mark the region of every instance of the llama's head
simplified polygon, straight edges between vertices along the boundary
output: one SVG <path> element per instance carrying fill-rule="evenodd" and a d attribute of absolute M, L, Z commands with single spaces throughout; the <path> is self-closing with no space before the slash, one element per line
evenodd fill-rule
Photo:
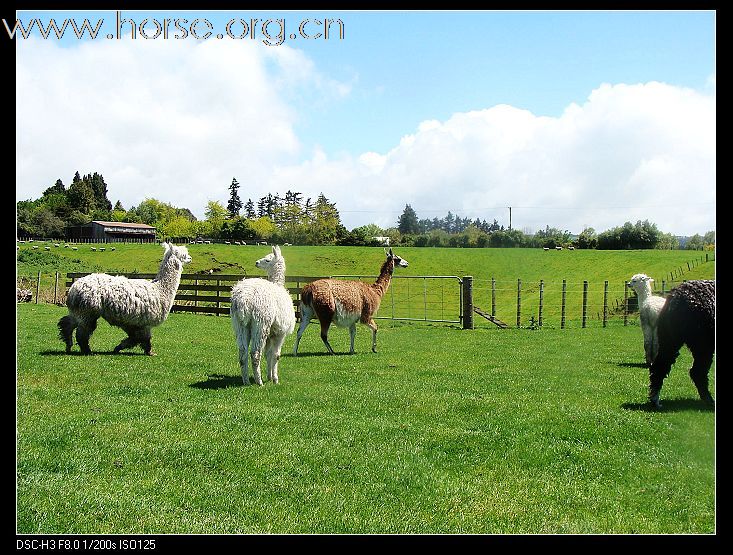
<path fill-rule="evenodd" d="M 273 246 L 271 253 L 260 259 L 255 262 L 255 266 L 260 269 L 264 270 L 270 274 L 272 269 L 278 264 L 284 264 L 284 259 L 281 253 L 279 246 Z"/>
<path fill-rule="evenodd" d="M 642 273 L 632 276 L 631 280 L 627 282 L 627 286 L 631 288 L 638 294 L 644 291 L 651 292 L 651 284 L 654 280 L 650 277 L 645 274 Z"/>
<path fill-rule="evenodd" d="M 164 248 L 165 252 L 163 260 L 163 265 L 170 261 L 174 261 L 177 269 L 181 270 L 185 264 L 190 263 L 192 259 L 186 246 L 178 246 L 165 242 L 160 245 Z"/>
<path fill-rule="evenodd" d="M 387 261 L 392 260 L 395 266 L 400 266 L 398 267 L 404 268 L 408 267 L 408 262 L 404 259 L 394 254 L 391 247 L 387 253 Z"/>

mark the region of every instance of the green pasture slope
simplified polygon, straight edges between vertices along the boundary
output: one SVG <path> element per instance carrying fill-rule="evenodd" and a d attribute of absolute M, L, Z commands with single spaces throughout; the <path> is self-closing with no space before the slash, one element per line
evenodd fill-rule
<path fill-rule="evenodd" d="M 561 327 L 562 281 L 566 282 L 566 327 L 582 326 L 583 282 L 587 281 L 586 311 L 589 325 L 601 325 L 605 295 L 608 317 L 617 324 L 622 316 L 624 295 L 624 283 L 634 274 L 643 272 L 655 278 L 658 293 L 665 282 L 666 291 L 684 279 L 710 279 L 715 277 L 715 257 L 713 252 L 641 250 L 633 251 L 545 251 L 538 249 L 395 248 L 396 253 L 408 260 L 409 267 L 395 271 L 395 277 L 378 316 L 456 321 L 461 308 L 458 279 L 411 279 L 417 276 L 473 276 L 474 303 L 487 313 L 492 309 L 492 277 L 496 316 L 511 326 L 516 326 L 517 300 L 520 292 L 520 327 L 529 326 L 539 318 L 540 280 L 543 281 L 543 326 Z M 18 277 L 28 285 L 42 272 L 40 298 L 50 302 L 53 298 L 54 272 L 89 271 L 152 273 L 157 271 L 162 253 L 160 245 L 118 244 L 115 251 L 91 251 L 91 245 L 79 245 L 76 252 L 61 246 L 35 250 L 27 243 L 18 250 Z M 289 276 L 355 275 L 371 282 L 384 260 L 383 248 L 287 246 L 282 248 Z M 226 274 L 257 276 L 262 275 L 253 262 L 271 251 L 271 247 L 213 244 L 188 245 L 193 261 L 185 268 L 185 273 Z M 477 326 L 494 327 L 491 323 L 478 316 L 474 320 Z"/>
<path fill-rule="evenodd" d="M 152 333 L 156 357 L 145 357 L 139 349 L 118 355 L 109 354 L 122 333 L 101 321 L 91 341 L 95 356 L 66 355 L 54 327 L 66 309 L 48 304 L 20 304 L 17 309 L 17 531 L 23 533 L 629 533 L 711 534 L 715 532 L 715 413 L 700 404 L 687 373 L 692 358 L 684 349 L 662 391 L 663 411 L 649 411 L 645 403 L 647 378 L 639 326 L 559 330 L 497 329 L 460 330 L 457 326 L 383 321 L 379 330 L 379 353 L 370 353 L 370 334 L 359 328 L 355 355 L 326 356 L 315 325 L 304 334 L 298 358 L 290 355 L 295 336 L 288 337 L 281 360 L 279 385 L 242 387 L 230 318 L 176 313 Z M 480 258 L 492 271 L 497 252 L 403 249 L 414 273 L 428 272 L 437 255 L 447 264 L 440 273 L 479 273 L 469 260 Z M 339 250 L 294 248 L 285 250 L 291 271 L 306 273 L 321 269 Z M 353 259 L 338 257 L 368 270 L 382 258 L 379 252 L 353 250 Z M 335 329 L 331 341 L 338 353 L 348 351 L 348 333 Z M 191 249 L 198 268 L 206 264 L 205 245 Z M 661 270 L 670 264 L 664 253 L 646 253 Z M 243 266 L 267 250 L 251 247 L 241 259 Z M 595 252 L 573 259 L 591 269 Z M 630 273 L 608 264 L 606 272 Z M 463 261 L 450 266 L 451 255 Z M 506 261 L 516 254 L 500 252 Z"/>

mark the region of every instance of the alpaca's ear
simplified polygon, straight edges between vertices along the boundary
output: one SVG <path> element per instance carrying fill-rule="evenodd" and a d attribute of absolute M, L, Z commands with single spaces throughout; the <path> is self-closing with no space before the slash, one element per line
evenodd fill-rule
<path fill-rule="evenodd" d="M 279 246 L 275 245 L 274 244 L 272 251 L 275 256 L 279 257 L 281 253 Z"/>
<path fill-rule="evenodd" d="M 169 250 L 170 246 L 170 244 L 166 242 L 162 242 L 161 245 L 165 251 Z"/>
<path fill-rule="evenodd" d="M 388 252 L 388 256 L 391 257 L 395 256 L 393 254 L 392 248 L 390 247 Z"/>

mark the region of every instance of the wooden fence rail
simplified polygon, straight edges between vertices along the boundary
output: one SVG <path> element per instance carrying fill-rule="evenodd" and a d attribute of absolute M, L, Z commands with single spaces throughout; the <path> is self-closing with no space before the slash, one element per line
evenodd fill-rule
<path fill-rule="evenodd" d="M 579 322 L 581 327 L 586 327 L 591 319 L 606 327 L 611 316 L 628 326 L 629 315 L 637 312 L 636 296 L 629 292 L 624 281 L 609 289 L 609 282 L 593 283 L 592 289 L 588 281 L 576 282 L 540 280 L 536 283 L 518 279 L 514 281 L 499 281 L 493 277 L 489 279 L 477 279 L 471 276 L 394 276 L 390 287 L 382 302 L 379 318 L 386 319 L 460 324 L 465 329 L 475 328 L 474 314 L 481 316 L 478 322 L 485 324 L 489 322 L 502 328 L 510 327 L 507 323 L 516 318 L 516 327 L 542 327 L 555 322 L 564 330 L 571 321 Z M 183 274 L 171 312 L 188 312 L 221 315 L 229 315 L 232 285 L 246 277 L 262 277 L 230 274 Z M 74 281 L 90 272 L 73 272 L 66 274 L 66 281 L 58 271 L 41 290 L 41 272 L 36 276 L 21 276 L 17 278 L 18 288 L 34 293 L 32 302 L 51 302 L 65 305 L 67 291 Z M 286 288 L 292 297 L 296 315 L 299 319 L 300 290 L 306 284 L 320 278 L 355 279 L 373 283 L 376 276 L 341 276 L 286 276 Z M 656 283 L 662 287 L 654 293 L 663 295 L 683 280 L 667 280 L 663 278 Z M 153 279 L 157 275 L 152 273 L 120 273 L 128 278 Z M 490 306 L 490 313 L 482 307 Z"/>

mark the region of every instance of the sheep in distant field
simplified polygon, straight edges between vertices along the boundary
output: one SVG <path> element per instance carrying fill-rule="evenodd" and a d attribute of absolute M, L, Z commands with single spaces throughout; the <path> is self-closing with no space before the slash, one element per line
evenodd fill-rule
<path fill-rule="evenodd" d="M 263 351 L 267 362 L 268 378 L 275 384 L 279 383 L 278 367 L 282 346 L 287 335 L 293 332 L 295 325 L 295 315 L 292 298 L 285 287 L 285 261 L 278 246 L 273 246 L 272 253 L 256 261 L 255 266 L 268 272 L 268 279 L 256 278 L 246 278 L 240 281 L 232 288 L 230 312 L 239 352 L 239 362 L 244 386 L 249 384 L 248 360 L 251 355 L 255 384 L 262 385 L 260 365 Z"/>
<path fill-rule="evenodd" d="M 348 328 L 350 333 L 350 354 L 354 353 L 354 345 L 357 321 L 367 325 L 372 331 L 372 351 L 376 352 L 376 340 L 378 327 L 373 318 L 379 308 L 382 298 L 389 287 L 395 266 L 405 268 L 409 265 L 407 261 L 394 254 L 390 247 L 386 260 L 381 267 L 380 274 L 374 284 L 367 284 L 359 281 L 332 279 L 321 279 L 308 284 L 302 288 L 300 306 L 301 322 L 298 330 L 293 353 L 297 355 L 299 342 L 309 322 L 314 315 L 318 318 L 321 328 L 321 338 L 330 354 L 336 354 L 328 342 L 328 331 L 331 323 Z"/>
<path fill-rule="evenodd" d="M 66 344 L 66 353 L 70 352 L 73 345 L 72 334 L 76 328 L 76 339 L 83 355 L 91 354 L 89 339 L 97 325 L 97 320 L 101 317 L 114 326 L 122 328 L 127 334 L 126 338 L 114 348 L 114 353 L 140 344 L 147 355 L 152 355 L 151 328 L 162 324 L 168 317 L 180 282 L 183 266 L 191 261 L 186 247 L 162 243 L 165 252 L 157 275 L 152 281 L 141 279 L 132 279 L 100 273 L 94 273 L 83 277 L 74 282 L 68 291 L 67 302 L 69 313 L 58 321 L 60 337 Z"/>
<path fill-rule="evenodd" d="M 30 289 L 26 289 L 18 287 L 16 287 L 17 302 L 31 302 L 33 293 Z"/>
<path fill-rule="evenodd" d="M 644 339 L 644 348 L 647 365 L 651 365 L 656 356 L 658 348 L 657 333 L 657 319 L 660 312 L 665 303 L 665 298 L 658 296 L 653 296 L 652 291 L 651 284 L 654 280 L 645 274 L 635 274 L 627 284 L 627 286 L 633 289 L 637 295 L 640 321 Z"/>
<path fill-rule="evenodd" d="M 698 391 L 700 399 L 707 404 L 715 406 L 714 400 L 709 391 L 708 384 L 708 374 L 712 363 L 715 350 L 715 280 L 693 280 L 683 283 L 671 290 L 657 319 L 658 353 L 650 368 L 649 399 L 654 407 L 662 407 L 659 398 L 663 383 L 679 353 L 682 346 L 686 344 L 692 354 L 694 361 L 689 374 Z"/>

